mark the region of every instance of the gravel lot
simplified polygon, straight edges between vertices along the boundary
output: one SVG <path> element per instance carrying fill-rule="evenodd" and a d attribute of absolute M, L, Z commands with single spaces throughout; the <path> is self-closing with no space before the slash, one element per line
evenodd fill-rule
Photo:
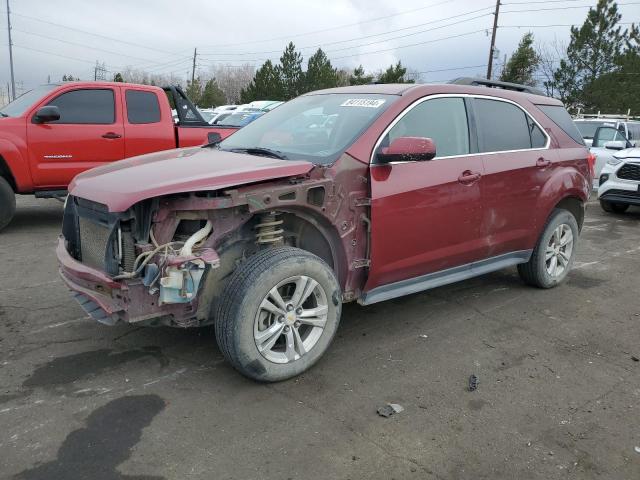
<path fill-rule="evenodd" d="M 59 279 L 54 251 L 62 210 L 61 203 L 20 198 L 16 220 L 0 237 L 0 477 L 44 480 L 169 479 L 471 479 L 640 478 L 640 404 L 640 363 L 631 357 L 640 357 L 640 208 L 623 215 L 604 214 L 595 203 L 590 204 L 574 270 L 565 285 L 549 292 L 525 287 L 513 269 L 366 308 L 352 304 L 345 306 L 339 336 L 324 359 L 308 373 L 292 381 L 262 386 L 240 376 L 223 361 L 211 329 L 188 330 L 102 326 L 86 318 Z M 388 402 L 401 404 L 406 410 L 389 418 L 378 417 L 376 408 Z M 467 391 L 468 376 L 474 373 L 481 379 L 476 392 Z"/>

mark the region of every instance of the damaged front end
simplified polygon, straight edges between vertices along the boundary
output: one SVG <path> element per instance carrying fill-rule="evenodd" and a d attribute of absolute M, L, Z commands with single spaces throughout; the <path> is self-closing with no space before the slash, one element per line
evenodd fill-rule
<path fill-rule="evenodd" d="M 158 210 L 158 199 L 141 202 L 124 212 L 112 213 L 103 205 L 69 195 L 66 205 L 63 220 L 63 232 L 57 251 L 62 278 L 85 311 L 98 321 L 111 325 L 119 322 L 185 326 L 196 324 L 197 294 L 206 270 L 219 267 L 219 258 L 214 248 L 204 246 L 212 230 L 212 222 L 205 219 L 192 221 L 173 232 L 171 241 L 157 242 L 152 227 L 153 216 Z"/>

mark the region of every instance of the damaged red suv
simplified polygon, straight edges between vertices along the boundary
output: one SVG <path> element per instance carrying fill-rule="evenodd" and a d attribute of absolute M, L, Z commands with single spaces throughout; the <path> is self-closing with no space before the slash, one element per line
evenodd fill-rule
<path fill-rule="evenodd" d="M 518 92 L 490 82 L 489 87 L 464 85 L 372 85 L 332 89 L 306 94 L 274 110 L 219 143 L 140 156 L 82 173 L 71 184 L 57 253 L 62 277 L 85 310 L 99 322 L 190 327 L 214 324 L 219 347 L 230 363 L 244 375 L 263 381 L 277 381 L 300 374 L 316 362 L 328 348 L 338 328 L 343 302 L 357 301 L 364 305 L 414 293 L 515 265 L 525 283 L 546 289 L 563 282 L 572 265 L 592 180 L 588 151 L 560 101 L 532 92 Z"/>

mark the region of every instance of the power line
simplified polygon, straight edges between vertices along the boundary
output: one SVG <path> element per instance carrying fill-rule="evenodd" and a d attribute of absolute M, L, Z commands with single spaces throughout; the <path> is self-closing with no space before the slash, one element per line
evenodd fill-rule
<path fill-rule="evenodd" d="M 136 43 L 123 40 L 116 38 L 87 31 L 54 22 L 43 20 L 39 18 L 13 12 L 12 13 L 13 15 L 42 23 L 78 32 L 84 34 L 128 45 L 146 49 L 165 54 L 177 56 L 182 54 L 159 49 Z"/>
<path fill-rule="evenodd" d="M 406 45 L 402 45 L 390 48 L 384 49 L 368 52 L 358 53 L 337 57 L 332 58 L 333 61 L 356 56 L 366 56 L 366 55 L 382 53 L 399 49 L 439 42 L 440 41 L 472 35 L 472 34 L 483 33 L 487 31 L 487 29 L 482 29 L 475 31 L 434 39 L 428 41 L 415 43 Z"/>
<path fill-rule="evenodd" d="M 374 22 L 415 12 L 453 2 L 454 0 L 445 0 L 410 10 L 403 11 L 396 13 L 348 24 L 312 31 L 296 34 L 292 34 L 284 36 L 249 41 L 224 44 L 206 45 L 203 48 L 211 47 L 216 48 L 232 46 L 245 45 L 260 43 L 278 40 L 287 40 L 298 37 L 314 35 L 315 34 L 328 32 Z"/>
<path fill-rule="evenodd" d="M 388 31 L 381 33 L 367 35 L 343 40 L 321 43 L 299 47 L 296 47 L 300 50 L 323 47 L 331 45 L 346 43 L 358 40 L 381 36 L 437 23 L 477 13 L 492 7 L 489 6 L 455 15 L 410 26 Z M 270 50 L 272 51 L 248 52 L 237 52 L 231 53 L 227 52 L 221 53 L 201 53 L 202 56 L 223 55 L 227 56 L 242 55 L 279 54 L 282 50 Z M 490 11 L 484 14 L 447 25 L 449 26 L 470 21 L 490 15 Z M 396 38 L 404 38 L 402 37 L 396 37 L 380 41 L 387 41 Z M 425 31 L 412 33 L 407 35 L 408 36 L 424 32 Z M 439 29 L 444 27 L 437 27 L 431 30 Z"/>
<path fill-rule="evenodd" d="M 502 13 L 521 13 L 534 12 L 549 11 L 566 10 L 570 9 L 591 8 L 589 9 L 596 7 L 592 5 L 583 5 L 581 6 L 570 6 L 560 7 L 540 8 L 534 9 L 512 10 L 505 11 Z M 617 3 L 618 6 L 633 5 L 640 5 L 640 2 L 629 2 L 625 3 Z"/>

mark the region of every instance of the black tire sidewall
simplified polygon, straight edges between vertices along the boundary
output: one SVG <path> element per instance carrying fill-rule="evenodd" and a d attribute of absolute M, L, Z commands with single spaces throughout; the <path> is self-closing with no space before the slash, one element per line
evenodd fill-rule
<path fill-rule="evenodd" d="M 236 356 L 235 362 L 243 374 L 260 381 L 279 381 L 298 375 L 315 364 L 328 348 L 332 341 L 338 328 L 341 312 L 341 302 L 340 287 L 330 267 L 320 259 L 308 254 L 297 257 L 290 257 L 276 262 L 258 274 L 255 279 L 244 292 L 237 292 L 236 297 L 241 303 L 233 322 L 231 338 Z M 313 348 L 298 360 L 285 364 L 274 363 L 265 358 L 258 350 L 254 338 L 254 327 L 255 317 L 262 300 L 266 297 L 269 290 L 282 281 L 297 275 L 305 275 L 317 281 L 325 291 L 329 307 L 326 324 L 321 337 Z"/>
<path fill-rule="evenodd" d="M 574 216 L 569 212 L 565 210 L 557 210 L 549 220 L 536 248 L 536 255 L 537 261 L 535 266 L 539 280 L 544 288 L 551 288 L 563 282 L 572 268 L 574 262 L 579 235 L 579 230 L 577 222 Z M 554 277 L 550 276 L 546 269 L 545 252 L 550 239 L 555 229 L 562 224 L 567 224 L 571 228 L 573 236 L 573 243 L 572 252 L 569 263 L 560 277 Z"/>
<path fill-rule="evenodd" d="M 11 222 L 16 210 L 16 201 L 14 192 L 10 185 L 4 178 L 0 177 L 0 231 Z"/>

